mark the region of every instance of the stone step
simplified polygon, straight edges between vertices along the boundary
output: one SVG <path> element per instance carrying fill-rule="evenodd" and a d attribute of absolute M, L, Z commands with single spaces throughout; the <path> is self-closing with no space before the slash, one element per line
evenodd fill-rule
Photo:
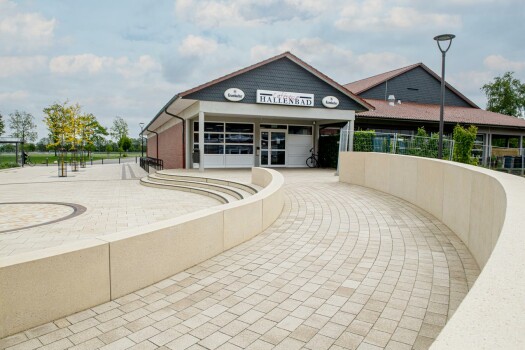
<path fill-rule="evenodd" d="M 216 184 L 228 187 L 233 187 L 242 190 L 251 194 L 254 194 L 258 192 L 257 188 L 253 186 L 238 182 L 227 180 L 197 176 L 182 175 L 176 174 L 171 174 L 165 171 L 159 171 L 154 174 L 159 178 L 162 178 L 176 180 L 184 180 L 196 182 L 203 182 Z"/>
<path fill-rule="evenodd" d="M 162 183 L 153 181 L 147 177 L 145 177 L 140 180 L 141 185 L 157 188 L 168 189 L 189 192 L 207 196 L 215 199 L 224 204 L 233 202 L 238 200 L 237 198 L 223 192 L 215 190 L 204 188 L 200 188 L 176 184 Z"/>
<path fill-rule="evenodd" d="M 204 189 L 208 189 L 227 194 L 239 200 L 246 198 L 252 195 L 252 193 L 246 191 L 238 188 L 227 185 L 222 185 L 228 181 L 224 181 L 219 184 L 213 182 L 203 181 L 199 178 L 196 182 L 192 177 L 184 177 L 183 179 L 175 178 L 170 178 L 159 176 L 156 174 L 149 174 L 148 179 L 152 182 L 159 183 L 161 184 L 178 185 L 187 187 Z"/>

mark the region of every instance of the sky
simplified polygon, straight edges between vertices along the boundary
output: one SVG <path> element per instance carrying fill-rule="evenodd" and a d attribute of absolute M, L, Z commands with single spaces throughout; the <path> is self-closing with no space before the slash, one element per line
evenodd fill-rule
<path fill-rule="evenodd" d="M 138 137 L 141 122 L 148 123 L 172 96 L 180 92 L 283 52 L 290 51 L 339 83 L 344 84 L 421 61 L 437 73 L 441 74 L 441 55 L 433 37 L 439 34 L 450 33 L 457 35 L 446 57 L 446 80 L 482 108 L 487 105 L 481 86 L 507 71 L 513 71 L 518 79 L 525 83 L 525 1 L 521 0 L 274 0 L 24 0 L 0 0 L 0 113 L 5 117 L 16 110 L 29 111 L 35 118 L 40 139 L 48 134 L 43 123 L 43 108 L 57 102 L 80 103 L 84 112 L 95 114 L 102 125 L 109 127 L 117 115 L 128 121 L 131 137 Z"/>

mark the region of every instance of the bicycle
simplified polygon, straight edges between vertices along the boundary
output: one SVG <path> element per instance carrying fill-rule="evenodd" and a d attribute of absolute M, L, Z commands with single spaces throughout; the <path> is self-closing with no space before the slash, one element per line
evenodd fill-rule
<path fill-rule="evenodd" d="M 317 156 L 314 152 L 314 148 L 311 148 L 310 151 L 311 155 L 306 161 L 306 165 L 310 168 L 314 168 L 319 167 L 319 164 Z"/>

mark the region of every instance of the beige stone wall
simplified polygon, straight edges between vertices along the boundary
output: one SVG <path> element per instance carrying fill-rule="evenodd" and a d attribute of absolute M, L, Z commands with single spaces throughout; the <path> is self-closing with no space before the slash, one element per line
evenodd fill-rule
<path fill-rule="evenodd" d="M 278 218 L 284 205 L 283 189 L 284 179 L 280 173 L 270 169 L 252 168 L 253 183 L 265 187 L 256 194 L 246 199 L 130 230 L 98 237 L 96 239 L 6 258 L 0 258 L 0 338 L 28 329 L 114 299 L 160 281 L 212 257 L 257 235 Z"/>
<path fill-rule="evenodd" d="M 376 189 L 402 198 L 426 210 L 442 221 L 463 240 L 482 269 L 476 283 L 434 343 L 431 349 L 520 349 L 525 342 L 525 265 L 525 179 L 472 166 L 432 159 L 376 153 L 345 152 L 340 154 L 340 181 Z"/>

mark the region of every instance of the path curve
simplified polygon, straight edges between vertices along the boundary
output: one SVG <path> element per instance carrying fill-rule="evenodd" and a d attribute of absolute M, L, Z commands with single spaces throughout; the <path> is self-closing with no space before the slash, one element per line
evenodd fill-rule
<path fill-rule="evenodd" d="M 427 349 L 468 291 L 479 273 L 476 263 L 460 239 L 443 224 L 429 214 L 398 198 L 366 188 L 344 184 L 320 172 L 317 181 L 307 177 L 294 177 L 286 174 L 286 202 L 282 215 L 270 228 L 252 240 L 159 283 L 116 300 L 16 335 L 0 340 L 0 349 L 12 345 L 37 347 L 47 345 L 92 349 L 101 347 L 122 348 L 219 349 L 329 349 Z"/>

